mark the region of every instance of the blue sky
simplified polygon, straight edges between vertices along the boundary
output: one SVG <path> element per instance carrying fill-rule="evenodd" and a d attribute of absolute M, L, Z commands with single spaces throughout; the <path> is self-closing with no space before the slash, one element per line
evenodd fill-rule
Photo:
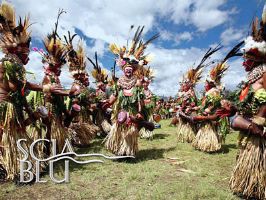
<path fill-rule="evenodd" d="M 147 52 L 152 54 L 155 58 L 149 65 L 154 69 L 156 77 L 151 87 L 154 92 L 160 95 L 171 96 L 176 94 L 178 87 L 178 82 L 185 71 L 195 63 L 199 62 L 205 51 L 211 46 L 220 43 L 224 46 L 223 50 L 214 55 L 213 59 L 222 58 L 232 46 L 247 36 L 252 18 L 256 15 L 260 17 L 265 1 L 261 0 L 159 0 L 130 0 L 126 1 L 120 0 L 99 0 L 91 1 L 79 0 L 75 1 L 45 0 L 28 0 L 26 4 L 23 0 L 12 0 L 18 15 L 24 15 L 29 13 L 33 22 L 37 22 L 32 27 L 33 37 L 32 46 L 42 47 L 41 41 L 46 34 L 51 31 L 59 8 L 62 8 L 68 12 L 61 16 L 59 34 L 67 34 L 67 30 L 78 33 L 85 41 L 87 54 L 91 57 L 96 50 L 99 55 L 101 64 L 108 69 L 113 65 L 113 60 L 114 56 L 109 52 L 108 47 L 109 43 L 116 43 L 120 45 L 125 45 L 127 37 L 132 36 L 133 32 L 129 34 L 129 26 L 145 25 L 145 39 L 156 33 L 160 33 L 161 37 L 148 48 Z M 223 80 L 225 86 L 229 88 L 234 88 L 236 84 L 246 77 L 241 65 L 241 57 L 230 62 L 230 68 Z M 37 83 L 42 77 L 41 57 L 32 51 L 28 70 L 35 72 L 37 77 Z M 66 67 L 62 76 L 62 82 L 67 88 L 71 83 L 71 78 Z M 92 69 L 88 62 L 88 71 Z M 207 74 L 209 69 L 206 69 L 204 73 Z"/>

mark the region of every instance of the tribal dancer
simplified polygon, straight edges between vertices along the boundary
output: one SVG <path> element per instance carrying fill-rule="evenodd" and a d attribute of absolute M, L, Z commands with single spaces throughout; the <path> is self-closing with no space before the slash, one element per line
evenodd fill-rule
<path fill-rule="evenodd" d="M 222 100 L 222 92 L 221 79 L 228 68 L 226 61 L 231 57 L 239 55 L 238 53 L 239 49 L 243 42 L 241 42 L 234 47 L 226 56 L 224 59 L 211 69 L 210 74 L 210 80 L 207 79 L 205 85 L 205 94 L 202 100 L 202 104 L 199 111 L 201 115 L 193 116 L 189 119 L 193 119 L 190 121 L 196 123 L 201 122 L 200 126 L 195 139 L 192 146 L 199 150 L 210 153 L 219 151 L 225 139 L 226 134 L 229 132 L 229 128 L 228 117 L 233 114 L 229 111 L 232 107 L 229 101 Z"/>
<path fill-rule="evenodd" d="M 89 85 L 89 78 L 86 70 L 85 53 L 83 44 L 81 40 L 78 42 L 76 50 L 73 47 L 72 41 L 76 35 L 71 36 L 69 31 L 68 40 L 65 36 L 68 51 L 67 58 L 68 62 L 69 70 L 74 79 L 72 86 L 69 93 L 70 100 L 69 107 L 70 109 L 68 117 L 66 117 L 65 121 L 65 125 L 67 128 L 70 124 L 69 130 L 72 134 L 72 143 L 76 146 L 85 146 L 89 145 L 91 141 L 96 135 L 99 130 L 97 126 L 93 124 L 88 111 L 90 107 L 89 94 L 87 88 Z"/>
<path fill-rule="evenodd" d="M 265 121 L 266 113 L 266 53 L 266 5 L 264 5 L 263 16 L 258 27 L 258 19 L 256 18 L 252 25 L 252 35 L 245 40 L 244 53 L 244 60 L 243 65 L 247 73 L 247 80 L 244 88 L 241 93 L 239 100 L 239 112 L 231 119 L 232 123 L 231 124 L 234 129 L 240 130 L 239 145 L 240 150 L 237 158 L 237 162 L 230 180 L 230 188 L 235 194 L 240 195 L 245 198 L 258 199 L 266 199 L 266 134 L 265 129 L 266 125 Z"/>
<path fill-rule="evenodd" d="M 2 52 L 6 55 L 1 59 L 0 70 L 0 131 L 1 149 L 0 164 L 2 164 L 7 174 L 7 179 L 13 180 L 19 174 L 19 159 L 22 159 L 22 155 L 18 151 L 16 142 L 20 139 L 26 139 L 23 146 L 28 149 L 33 139 L 26 133 L 26 126 L 33 122 L 38 118 L 38 114 L 33 112 L 27 102 L 26 97 L 26 90 L 42 91 L 42 86 L 27 82 L 26 77 L 26 71 L 24 67 L 27 63 L 29 59 L 28 56 L 30 51 L 29 49 L 31 37 L 28 29 L 30 25 L 28 16 L 23 19 L 20 18 L 18 25 L 16 25 L 16 21 L 14 8 L 10 4 L 3 2 L 0 8 L 0 45 Z M 29 158 L 33 165 L 35 161 Z"/>
<path fill-rule="evenodd" d="M 57 21 L 55 24 L 55 28 L 52 33 L 47 35 L 43 42 L 47 53 L 40 51 L 38 52 L 42 55 L 43 59 L 42 61 L 44 65 L 45 75 L 42 82 L 43 86 L 44 100 L 44 106 L 46 107 L 47 111 L 46 121 L 44 122 L 46 125 L 46 134 L 45 138 L 49 140 L 54 139 L 56 140 L 57 152 L 61 152 L 66 140 L 68 137 L 68 130 L 64 127 L 63 118 L 67 116 L 67 112 L 66 107 L 64 103 L 64 96 L 69 96 L 69 91 L 62 91 L 57 94 L 51 93 L 51 89 L 54 85 L 61 86 L 60 78 L 61 70 L 62 66 L 66 63 L 67 50 L 58 36 L 57 30 L 59 17 L 65 11 L 59 10 Z M 51 154 L 50 144 L 49 141 L 46 145 L 46 152 L 47 156 Z"/>
<path fill-rule="evenodd" d="M 197 81 L 194 82 L 194 85 L 192 81 L 189 77 L 187 77 L 188 79 L 183 81 L 181 84 L 181 92 L 178 93 L 182 96 L 180 96 L 181 104 L 180 111 L 185 113 L 189 115 L 193 110 L 191 109 L 197 105 L 197 98 L 194 91 L 194 87 Z M 195 126 L 187 121 L 186 121 L 179 117 L 179 122 L 177 128 L 177 138 L 179 142 L 186 142 L 190 143 L 194 140 L 195 136 Z M 202 71 L 202 68 L 197 69 L 199 70 L 193 69 L 189 70 L 188 75 L 190 71 L 192 72 L 196 71 L 195 75 L 199 77 L 200 79 Z M 194 79 L 197 80 L 197 79 L 198 78 Z"/>
<path fill-rule="evenodd" d="M 158 37 L 158 35 L 154 36 L 146 42 L 143 42 L 141 39 L 142 32 L 144 27 L 138 27 L 130 47 L 128 50 L 124 47 L 121 48 L 114 44 L 110 44 L 110 51 L 119 56 L 117 60 L 117 64 L 123 69 L 124 74 L 117 82 L 114 89 L 115 93 L 110 97 L 110 104 L 114 104 L 113 109 L 113 117 L 112 115 L 113 124 L 110 132 L 107 137 L 106 145 L 107 149 L 111 150 L 114 154 L 119 155 L 135 156 L 138 150 L 138 142 L 139 130 L 143 127 L 148 128 L 153 131 L 154 125 L 144 120 L 143 115 L 143 107 L 144 95 L 142 86 L 141 82 L 134 74 L 138 68 L 148 63 L 147 56 L 144 55 L 144 51 L 147 46 L 150 42 Z"/>
<path fill-rule="evenodd" d="M 194 90 L 196 85 L 200 80 L 202 76 L 202 72 L 204 65 L 205 67 L 204 62 L 214 53 L 220 49 L 221 47 L 217 46 L 216 48 L 212 49 L 211 48 L 206 52 L 201 61 L 199 65 L 195 68 L 190 69 L 187 73 L 185 79 L 181 84 L 181 106 L 180 110 L 181 114 L 184 113 L 187 115 L 191 115 L 193 113 L 194 109 L 197 105 L 197 98 Z M 180 117 L 178 126 L 177 131 L 178 136 L 177 134 L 178 141 L 190 143 L 194 141 L 196 130 L 195 124 L 191 123 L 188 121 L 184 120 L 184 118 Z"/>
<path fill-rule="evenodd" d="M 154 116 L 154 111 L 156 104 L 156 97 L 151 91 L 149 88 L 149 85 L 154 77 L 153 77 L 151 69 L 148 67 L 147 69 L 143 67 L 143 74 L 142 83 L 144 91 L 143 91 L 145 96 L 144 99 L 144 107 L 143 111 L 144 115 L 144 119 L 146 120 L 154 123 L 155 122 L 153 118 Z M 144 128 L 143 127 L 140 131 L 140 134 L 141 138 L 152 139 L 154 132 Z"/>
<path fill-rule="evenodd" d="M 88 58 L 94 68 L 92 71 L 92 76 L 93 76 L 95 80 L 97 85 L 96 92 L 96 101 L 97 107 L 95 111 L 95 123 L 100 129 L 102 134 L 105 136 L 109 133 L 111 129 L 111 125 L 110 116 L 107 112 L 107 108 L 109 110 L 111 109 L 108 107 L 103 107 L 107 101 L 107 91 L 108 77 L 107 72 L 106 70 L 101 68 L 98 64 L 97 53 L 95 53 L 95 63 L 89 58 Z"/>

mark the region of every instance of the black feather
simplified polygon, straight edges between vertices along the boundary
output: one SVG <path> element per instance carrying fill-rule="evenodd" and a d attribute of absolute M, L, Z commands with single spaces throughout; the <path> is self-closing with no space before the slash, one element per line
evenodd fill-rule
<path fill-rule="evenodd" d="M 210 48 L 208 50 L 204 55 L 200 63 L 196 68 L 195 70 L 199 70 L 200 68 L 204 67 L 203 63 L 213 54 L 222 48 L 222 47 L 219 43 L 214 49 Z"/>
<path fill-rule="evenodd" d="M 239 42 L 237 45 L 234 46 L 232 50 L 229 51 L 229 52 L 225 57 L 222 62 L 223 63 L 230 58 L 234 57 L 235 56 L 241 56 L 242 54 L 243 53 L 238 53 L 238 52 L 243 44 L 244 44 L 244 41 Z"/>
<path fill-rule="evenodd" d="M 144 46 L 146 46 L 151 42 L 159 37 L 161 35 L 158 33 L 154 35 L 150 38 L 150 39 L 145 42 Z"/>

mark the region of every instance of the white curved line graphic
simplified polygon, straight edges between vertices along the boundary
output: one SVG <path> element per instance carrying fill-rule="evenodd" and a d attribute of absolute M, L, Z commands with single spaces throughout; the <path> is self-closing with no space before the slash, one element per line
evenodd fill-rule
<path fill-rule="evenodd" d="M 60 157 L 56 159 L 51 161 L 52 162 L 56 162 L 60 160 L 65 159 L 71 160 L 76 163 L 81 164 L 96 163 L 104 163 L 104 161 L 100 160 L 92 160 L 82 161 L 78 161 L 71 157 L 67 156 L 62 156 L 64 157 Z"/>
<path fill-rule="evenodd" d="M 78 154 L 74 152 L 68 152 L 64 153 L 58 154 L 42 160 L 40 158 L 39 161 L 44 162 L 51 160 L 52 160 L 62 157 L 65 157 L 72 160 L 77 163 L 81 161 L 77 161 L 71 157 L 68 156 L 73 155 L 77 157 L 102 157 L 106 159 L 112 160 L 124 158 L 136 158 L 133 156 L 107 156 L 103 154 Z M 59 159 L 61 160 L 63 158 Z"/>

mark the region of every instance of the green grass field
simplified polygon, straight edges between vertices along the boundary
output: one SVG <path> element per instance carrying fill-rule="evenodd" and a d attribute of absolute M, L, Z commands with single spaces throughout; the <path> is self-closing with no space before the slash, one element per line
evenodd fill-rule
<path fill-rule="evenodd" d="M 71 168 L 70 175 L 70 183 L 60 184 L 56 184 L 48 180 L 48 176 L 43 177 L 49 182 L 22 186 L 17 186 L 13 183 L 2 183 L 0 191 L 1 199 L 106 199 L 112 199 L 116 200 L 121 199 L 176 199 L 180 200 L 187 199 L 239 199 L 230 192 L 228 185 L 229 180 L 235 161 L 237 150 L 237 133 L 228 134 L 222 153 L 208 154 L 193 149 L 190 144 L 177 143 L 176 138 L 176 127 L 168 127 L 169 121 L 161 121 L 162 129 L 157 129 L 153 141 L 140 139 L 139 146 L 139 152 L 135 162 L 120 162 L 107 160 L 102 164 L 97 163 L 84 165 L 79 165 L 74 163 L 70 163 Z M 112 155 L 104 149 L 102 144 L 102 140 L 94 140 L 90 148 L 76 150 L 79 153 L 102 153 Z"/>

